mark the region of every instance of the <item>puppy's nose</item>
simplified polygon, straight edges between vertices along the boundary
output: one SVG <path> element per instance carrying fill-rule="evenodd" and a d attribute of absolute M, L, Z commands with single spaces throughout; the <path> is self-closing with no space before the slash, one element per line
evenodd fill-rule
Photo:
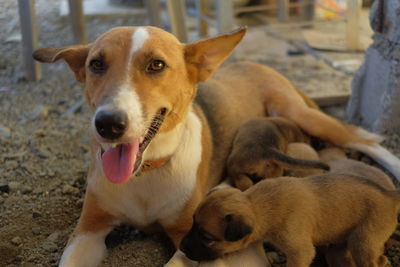
<path fill-rule="evenodd" d="M 127 127 L 128 121 L 127 114 L 122 111 L 117 111 L 100 111 L 96 114 L 95 121 L 95 125 L 96 129 L 100 136 L 106 139 L 113 140 L 120 138 L 124 133 Z"/>

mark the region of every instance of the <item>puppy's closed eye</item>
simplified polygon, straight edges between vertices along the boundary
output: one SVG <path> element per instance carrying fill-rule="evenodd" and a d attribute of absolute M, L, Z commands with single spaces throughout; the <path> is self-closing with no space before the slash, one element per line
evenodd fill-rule
<path fill-rule="evenodd" d="M 213 242 L 218 241 L 216 238 L 209 234 L 205 232 L 200 232 L 200 238 L 204 243 L 209 244 Z"/>

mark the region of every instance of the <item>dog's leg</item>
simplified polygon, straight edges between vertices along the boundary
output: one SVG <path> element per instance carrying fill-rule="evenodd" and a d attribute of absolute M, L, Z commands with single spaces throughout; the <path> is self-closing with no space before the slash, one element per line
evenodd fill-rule
<path fill-rule="evenodd" d="M 179 219 L 173 222 L 160 222 L 164 229 L 166 233 L 172 241 L 174 245 L 177 250 L 174 255 L 164 266 L 167 267 L 193 267 L 198 265 L 198 262 L 193 261 L 187 258 L 183 252 L 179 250 L 180 244 L 184 236 L 190 229 L 192 225 L 193 221 L 192 215 L 196 206 L 199 200 L 195 202 L 188 202 L 195 205 L 187 205 L 184 210 Z M 196 198 L 196 195 L 193 197 Z"/>
<path fill-rule="evenodd" d="M 298 250 L 296 251 L 292 251 L 289 253 L 285 253 L 287 256 L 287 262 L 286 266 L 289 267 L 309 267 L 315 255 L 315 251 L 310 248 L 298 248 Z"/>
<path fill-rule="evenodd" d="M 82 213 L 77 226 L 68 243 L 63 253 L 59 266 L 62 267 L 83 267 L 98 266 L 106 255 L 105 237 L 112 229 L 116 223 L 115 218 L 103 210 L 99 207 L 95 196 L 90 191 L 86 191 L 85 200 Z"/>
<path fill-rule="evenodd" d="M 279 246 L 285 254 L 287 258 L 287 267 L 306 267 L 310 266 L 315 255 L 315 248 L 310 240 L 308 241 L 304 240 L 304 237 L 294 235 L 290 235 L 290 240 L 287 240 L 285 246 Z"/>
<path fill-rule="evenodd" d="M 355 267 L 355 264 L 352 257 L 350 252 L 347 248 L 346 245 L 329 245 L 329 247 L 323 249 L 323 253 L 326 261 L 329 267 L 334 267 L 338 266 L 343 267 Z"/>
<path fill-rule="evenodd" d="M 383 255 L 384 249 L 384 245 L 385 241 L 389 238 L 390 234 L 385 231 L 388 228 L 384 226 L 381 227 L 381 231 L 377 230 L 373 231 L 370 229 L 377 229 L 366 225 L 359 225 L 357 229 L 351 234 L 347 242 L 349 251 L 350 251 L 355 262 L 357 266 L 374 267 L 385 266 L 381 264 L 386 264 L 385 258 Z"/>

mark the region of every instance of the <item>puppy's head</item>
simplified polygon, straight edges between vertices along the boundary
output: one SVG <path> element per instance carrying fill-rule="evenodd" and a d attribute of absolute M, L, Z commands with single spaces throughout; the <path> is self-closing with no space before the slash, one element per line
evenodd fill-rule
<path fill-rule="evenodd" d="M 254 184 L 259 182 L 264 179 L 269 178 L 281 177 L 283 174 L 283 168 L 278 161 L 270 158 L 265 158 L 263 154 L 265 153 L 263 150 L 262 154 L 257 154 L 257 150 L 252 153 L 247 153 L 247 155 L 231 155 L 228 160 L 227 167 L 228 175 L 232 181 L 235 187 L 243 191 L 247 189 Z"/>
<path fill-rule="evenodd" d="M 223 188 L 210 193 L 200 205 L 195 213 L 193 226 L 183 239 L 180 248 L 186 255 L 189 258 L 196 261 L 205 261 L 215 259 L 225 254 L 236 251 L 247 246 L 250 242 L 250 238 L 254 225 L 254 215 L 249 200 L 238 189 L 230 188 Z"/>
<path fill-rule="evenodd" d="M 245 32 L 244 28 L 232 33 L 218 37 L 187 44 L 182 44 L 172 35 L 158 28 L 152 27 L 117 27 L 106 32 L 91 44 L 56 48 L 50 47 L 38 49 L 34 52 L 33 57 L 42 62 L 52 63 L 61 59 L 67 62 L 79 82 L 85 83 L 86 97 L 93 112 L 92 127 L 93 135 L 103 147 L 102 162 L 106 176 L 113 182 L 120 183 L 127 181 L 132 175 L 139 170 L 143 160 L 145 150 L 157 133 L 165 133 L 171 130 L 185 118 L 195 93 L 196 84 L 207 79 L 211 74 L 230 54 L 235 46 L 242 38 Z M 164 157 L 169 155 L 157 155 L 157 157 Z"/>

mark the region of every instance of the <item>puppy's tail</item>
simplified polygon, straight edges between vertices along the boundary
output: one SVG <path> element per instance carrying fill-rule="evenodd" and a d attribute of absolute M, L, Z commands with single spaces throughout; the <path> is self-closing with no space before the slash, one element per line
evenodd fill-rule
<path fill-rule="evenodd" d="M 380 164 L 394 175 L 399 182 L 400 180 L 400 159 L 398 158 L 385 148 L 380 145 L 376 143 L 369 144 L 359 143 L 348 143 L 344 145 L 344 146 L 364 153 L 372 158 Z"/>
<path fill-rule="evenodd" d="M 274 161 L 279 165 L 286 169 L 307 169 L 311 168 L 315 169 L 330 170 L 330 166 L 325 163 L 321 161 L 315 160 L 309 160 L 294 158 L 288 156 L 284 154 L 277 150 L 270 150 L 268 157 Z"/>

